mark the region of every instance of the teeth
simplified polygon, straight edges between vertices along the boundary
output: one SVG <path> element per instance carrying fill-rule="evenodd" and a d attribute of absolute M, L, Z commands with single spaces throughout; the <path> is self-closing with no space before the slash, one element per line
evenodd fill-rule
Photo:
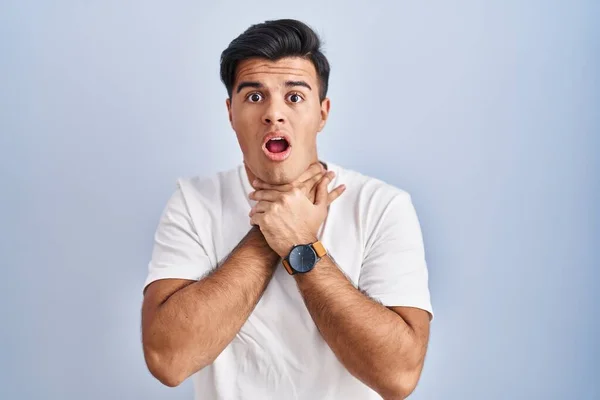
<path fill-rule="evenodd" d="M 276 138 L 272 138 L 269 140 L 286 140 L 282 137 L 274 137 Z"/>

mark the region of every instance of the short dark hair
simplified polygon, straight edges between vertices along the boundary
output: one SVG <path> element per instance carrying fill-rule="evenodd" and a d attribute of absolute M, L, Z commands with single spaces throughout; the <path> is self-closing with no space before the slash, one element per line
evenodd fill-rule
<path fill-rule="evenodd" d="M 300 57 L 310 60 L 314 66 L 319 79 L 319 97 L 322 102 L 325 98 L 327 93 L 330 68 L 329 62 L 321 50 L 321 41 L 317 34 L 306 24 L 297 20 L 289 19 L 279 19 L 253 25 L 231 42 L 221 55 L 220 74 L 229 96 L 231 98 L 235 79 L 236 69 L 240 61 L 252 58 L 262 58 L 275 61 L 285 57 Z"/>

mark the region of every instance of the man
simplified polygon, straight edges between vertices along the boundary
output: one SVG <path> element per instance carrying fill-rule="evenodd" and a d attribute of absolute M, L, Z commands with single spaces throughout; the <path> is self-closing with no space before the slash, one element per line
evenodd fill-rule
<path fill-rule="evenodd" d="M 243 165 L 209 178 L 179 179 L 178 187 L 165 208 L 156 233 L 142 310 L 142 333 L 145 358 L 150 372 L 165 385 L 176 386 L 193 374 L 197 399 L 400 399 L 407 397 L 415 388 L 424 363 L 432 314 L 428 286 L 428 275 L 419 223 L 409 194 L 383 182 L 318 159 L 316 137 L 326 124 L 330 108 L 327 92 L 330 65 L 320 49 L 319 37 L 306 25 L 296 20 L 280 20 L 254 25 L 233 41 L 221 56 L 221 76 L 229 95 L 226 102 L 230 121 L 243 153 Z"/>

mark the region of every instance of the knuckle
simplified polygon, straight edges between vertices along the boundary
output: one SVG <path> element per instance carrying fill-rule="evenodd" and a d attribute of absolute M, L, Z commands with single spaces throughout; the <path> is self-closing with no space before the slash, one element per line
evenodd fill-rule
<path fill-rule="evenodd" d="M 286 194 L 282 196 L 281 197 L 278 205 L 280 206 L 288 204 L 291 202 L 291 196 L 288 194 Z"/>

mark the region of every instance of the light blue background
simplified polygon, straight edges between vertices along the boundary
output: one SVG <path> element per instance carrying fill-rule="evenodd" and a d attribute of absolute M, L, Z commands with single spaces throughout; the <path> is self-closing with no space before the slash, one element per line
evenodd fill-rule
<path fill-rule="evenodd" d="M 332 114 L 318 144 L 322 158 L 388 181 L 412 193 L 424 233 L 436 316 L 424 373 L 413 399 L 600 399 L 599 299 L 600 197 L 600 6 L 592 1 L 410 2 L 291 2 L 25 1 L 3 1 L 0 10 L 0 158 L 1 173 L 0 246 L 3 273 L 0 279 L 0 399 L 192 399 L 190 381 L 175 389 L 165 388 L 146 371 L 140 344 L 140 306 L 154 229 L 177 177 L 212 173 L 237 165 L 242 157 L 226 117 L 225 90 L 218 76 L 220 51 L 250 24 L 288 16 L 306 21 L 322 35 L 332 67 L 330 90 Z"/>

